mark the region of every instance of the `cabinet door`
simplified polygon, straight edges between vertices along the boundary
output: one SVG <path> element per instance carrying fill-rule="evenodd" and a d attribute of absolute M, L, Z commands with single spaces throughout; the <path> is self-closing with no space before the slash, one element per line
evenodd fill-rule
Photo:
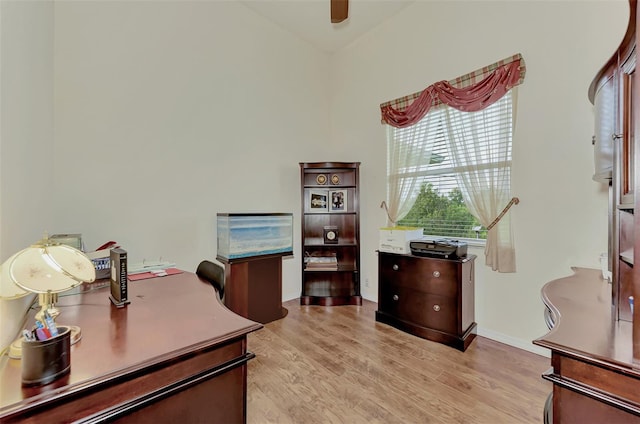
<path fill-rule="evenodd" d="M 612 74 L 607 81 L 599 89 L 594 100 L 595 128 L 595 133 L 593 142 L 594 146 L 594 161 L 595 171 L 593 177 L 594 181 L 604 182 L 608 183 L 612 179 L 612 175 L 614 156 L 614 146 L 613 139 L 615 132 L 615 112 L 616 108 L 614 79 Z"/>
<path fill-rule="evenodd" d="M 621 79 L 621 100 L 622 136 L 620 150 L 620 204 L 634 205 L 634 200 L 633 196 L 634 190 L 634 150 L 635 128 L 633 119 L 635 106 L 635 97 L 633 94 L 635 82 L 635 58 L 634 56 L 633 66 L 623 71 Z"/>

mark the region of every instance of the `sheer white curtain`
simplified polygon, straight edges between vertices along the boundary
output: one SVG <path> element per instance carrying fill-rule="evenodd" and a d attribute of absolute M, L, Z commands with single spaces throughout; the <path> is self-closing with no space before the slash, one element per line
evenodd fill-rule
<path fill-rule="evenodd" d="M 394 225 L 401 219 L 408 214 L 416 200 L 419 190 L 424 178 L 420 173 L 430 161 L 434 142 L 434 137 L 427 137 L 428 131 L 434 131 L 441 117 L 433 111 L 422 118 L 420 125 L 414 125 L 403 128 L 396 128 L 387 124 L 387 174 L 388 178 L 387 185 L 387 198 L 386 202 L 388 219 L 388 225 Z"/>
<path fill-rule="evenodd" d="M 476 112 L 462 112 L 447 106 L 445 114 L 447 120 L 448 138 L 451 152 L 457 167 L 465 170 L 455 175 L 468 209 L 487 228 L 509 203 L 511 199 L 510 181 L 512 136 L 515 123 L 516 88 L 512 88 L 503 98 L 487 108 Z M 485 250 L 486 264 L 494 270 L 502 272 L 515 272 L 515 252 L 511 225 L 510 214 L 505 214 L 499 222 L 488 231 Z"/>

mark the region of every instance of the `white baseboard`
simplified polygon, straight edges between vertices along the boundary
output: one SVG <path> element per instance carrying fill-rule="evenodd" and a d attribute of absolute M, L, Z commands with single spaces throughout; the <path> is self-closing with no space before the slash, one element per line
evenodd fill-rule
<path fill-rule="evenodd" d="M 515 338 L 504 334 L 478 327 L 477 330 L 477 335 L 494 340 L 501 343 L 537 354 L 549 358 L 551 356 L 549 350 L 533 344 L 532 341 Z"/>

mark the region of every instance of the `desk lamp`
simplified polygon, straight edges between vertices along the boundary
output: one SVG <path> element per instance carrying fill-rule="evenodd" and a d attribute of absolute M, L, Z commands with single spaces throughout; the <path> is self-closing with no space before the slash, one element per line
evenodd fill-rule
<path fill-rule="evenodd" d="M 37 293 L 41 309 L 36 315 L 36 319 L 44 322 L 44 312 L 47 311 L 54 319 L 60 313 L 55 307 L 59 293 L 75 287 L 84 282 L 91 282 L 95 280 L 95 268 L 92 262 L 83 252 L 67 245 L 53 243 L 48 237 L 15 254 L 2 264 L 2 270 L 0 282 L 0 297 L 9 299 L 21 297 L 31 293 Z M 71 343 L 77 342 L 81 336 L 80 328 L 76 326 L 69 326 L 72 332 Z M 18 356 L 21 349 L 16 344 L 20 342 L 21 338 L 11 345 L 13 352 L 10 356 Z"/>

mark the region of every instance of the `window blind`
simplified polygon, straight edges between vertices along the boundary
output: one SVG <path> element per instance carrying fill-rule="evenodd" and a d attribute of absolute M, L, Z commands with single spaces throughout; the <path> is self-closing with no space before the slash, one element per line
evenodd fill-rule
<path fill-rule="evenodd" d="M 480 172 L 487 183 L 509 187 L 512 155 L 512 140 L 513 126 L 512 117 L 513 97 L 510 91 L 494 104 L 479 112 L 461 112 L 443 105 L 433 109 L 421 120 L 413 126 L 402 128 L 389 127 L 389 136 L 395 151 L 389 157 L 405 157 L 404 163 L 396 167 L 397 173 L 393 178 L 406 179 L 416 179 L 416 184 L 406 184 L 405 187 L 413 187 L 413 193 L 402 193 L 415 202 L 409 212 L 398 224 L 424 227 L 426 235 L 467 238 L 486 238 L 486 229 L 481 227 L 460 195 L 465 189 L 459 183 L 458 177 L 471 172 Z M 470 155 L 455 154 L 465 146 L 453 145 L 453 134 L 462 134 L 464 143 L 474 143 L 475 152 Z M 406 155 L 412 151 L 421 153 L 412 155 Z M 504 137 L 508 137 L 508 143 L 503 143 Z M 477 114 L 477 119 L 473 119 L 473 114 Z"/>

